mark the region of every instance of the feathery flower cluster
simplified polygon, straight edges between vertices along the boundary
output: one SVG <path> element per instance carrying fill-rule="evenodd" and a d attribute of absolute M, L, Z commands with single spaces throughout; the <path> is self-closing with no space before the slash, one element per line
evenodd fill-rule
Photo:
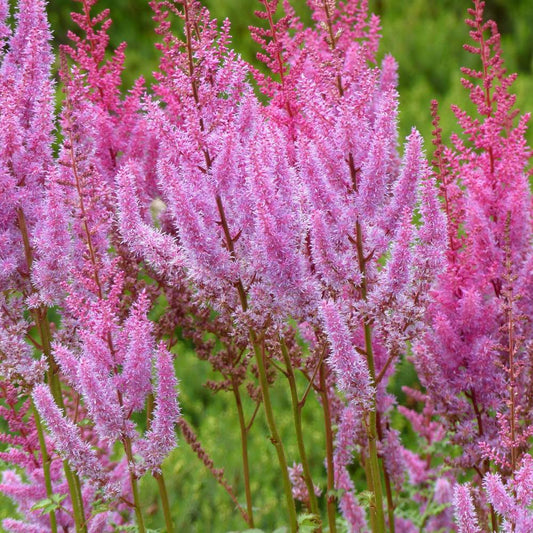
<path fill-rule="evenodd" d="M 401 149 L 397 131 L 397 65 L 390 55 L 378 65 L 379 19 L 369 13 L 367 0 L 308 0 L 313 25 L 305 27 L 288 0 L 260 0 L 259 26 L 249 28 L 268 74 L 249 65 L 232 49 L 229 21 L 219 24 L 198 0 L 152 0 L 161 63 L 150 88 L 140 78 L 126 95 L 120 88 L 126 44 L 109 51 L 110 10 L 94 13 L 98 0 L 81 0 L 81 11 L 72 15 L 80 33 L 69 33 L 72 46 L 62 46 L 60 75 L 65 95 L 58 118 L 58 151 L 54 155 L 52 56 L 44 0 L 18 0 L 14 29 L 10 30 L 8 2 L 0 0 L 0 381 L 0 415 L 10 424 L 1 458 L 16 468 L 4 471 L 0 490 L 17 502 L 20 518 L 3 521 L 7 531 L 114 531 L 135 521 L 139 532 L 146 532 L 138 481 L 147 473 L 156 478 L 167 532 L 174 530 L 162 463 L 176 445 L 176 424 L 192 449 L 225 490 L 251 529 L 257 519 L 248 446 L 257 412 L 262 408 L 280 468 L 289 528 L 298 531 L 297 508 L 309 514 L 318 531 L 336 532 L 339 511 L 351 531 L 480 531 L 491 522 L 493 530 L 526 531 L 531 529 L 530 389 L 533 372 L 530 355 L 533 324 L 533 214 L 527 167 L 531 153 L 524 138 L 528 116 L 518 117 L 510 88 L 515 77 L 505 75 L 496 24 L 483 21 L 483 2 L 476 0 L 467 22 L 476 45 L 466 48 L 481 58 L 481 70 L 463 69 L 477 117 L 453 108 L 464 136 L 453 136 L 453 147 L 443 146 L 434 105 L 435 140 L 434 173 L 427 164 L 421 136 L 414 128 Z M 193 343 L 198 358 L 207 360 L 222 379 L 206 383 L 211 390 L 232 393 L 239 421 L 245 506 L 179 410 L 174 358 L 183 340 Z M 326 484 L 322 487 L 312 480 L 318 469 L 310 462 L 303 415 L 309 396 L 315 394 L 323 416 Z M 412 402 L 425 405 L 420 411 L 399 405 L 389 386 L 397 365 L 410 354 L 425 392 L 404 388 Z M 289 457 L 271 397 L 271 385 L 281 380 L 290 399 L 297 457 Z M 401 415 L 410 423 L 421 445 L 417 452 L 404 447 L 395 421 Z M 433 455 L 460 445 L 461 457 L 444 457 L 451 470 L 443 469 Z M 452 484 L 458 467 L 469 473 L 471 485 Z M 366 481 L 350 476 L 359 466 Z M 397 502 L 410 493 L 406 507 Z"/>

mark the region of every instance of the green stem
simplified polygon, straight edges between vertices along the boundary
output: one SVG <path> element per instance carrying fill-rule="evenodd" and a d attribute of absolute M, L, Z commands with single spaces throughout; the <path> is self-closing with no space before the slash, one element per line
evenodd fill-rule
<path fill-rule="evenodd" d="M 248 520 L 248 524 L 250 528 L 254 528 L 253 509 L 250 482 L 248 447 L 248 439 L 247 430 L 239 387 L 238 386 L 234 378 L 232 380 L 232 386 L 238 413 L 241 437 L 241 449 L 243 465 L 243 471 Z"/>
<path fill-rule="evenodd" d="M 143 517 L 141 511 L 140 497 L 139 496 L 137 479 L 133 468 L 134 462 L 134 457 L 133 457 L 131 441 L 128 437 L 124 437 L 123 442 L 124 449 L 128 460 L 130 473 L 130 481 L 133 495 L 134 505 L 134 509 L 139 533 L 146 533 Z"/>
<path fill-rule="evenodd" d="M 164 479 L 163 472 L 152 475 L 156 480 L 158 484 L 159 491 L 162 504 L 167 533 L 174 533 L 174 531 L 170 508 L 168 497 L 168 493 L 166 488 L 166 484 Z"/>
<path fill-rule="evenodd" d="M 331 417 L 328 393 L 326 379 L 326 369 L 323 363 L 320 367 L 320 394 L 322 401 L 322 407 L 324 415 L 326 446 L 327 476 L 327 508 L 329 528 L 329 533 L 336 533 L 336 498 L 334 494 L 335 485 L 334 482 L 334 465 L 333 452 L 334 454 L 333 432 L 331 424 Z"/>
<path fill-rule="evenodd" d="M 369 487 L 373 495 L 373 502 L 371 502 L 371 517 L 373 524 L 373 529 L 374 533 L 385 533 L 385 522 L 383 508 L 383 501 L 380 466 L 377 451 L 377 414 L 376 395 L 374 394 L 370 410 L 367 416 L 366 426 L 368 442 L 369 464 L 369 471 L 372 489 Z M 367 260 L 364 255 L 363 244 L 362 229 L 358 220 L 356 223 L 356 244 L 359 267 L 362 276 L 361 289 L 361 295 L 363 300 L 367 299 L 368 288 L 367 287 L 366 264 Z M 364 324 L 365 350 L 367 358 L 367 363 L 372 381 L 375 384 L 376 377 L 372 341 L 372 332 L 371 325 L 366 320 Z"/>
<path fill-rule="evenodd" d="M 171 515 L 167 489 L 163 473 L 159 472 L 152 475 L 157 482 L 161 501 L 162 504 L 167 533 L 174 533 L 172 518 Z M 152 416 L 154 405 L 154 397 L 153 393 L 150 393 L 147 398 L 146 403 L 146 432 L 150 429 L 152 421 Z"/>
<path fill-rule="evenodd" d="M 370 493 L 374 494 L 374 483 L 370 467 L 370 462 L 367 457 L 363 462 L 363 467 L 365 472 L 365 476 L 367 481 L 367 488 Z M 376 520 L 375 505 L 375 500 L 371 500 L 369 504 L 371 529 L 371 532 L 377 532 Z"/>
<path fill-rule="evenodd" d="M 33 405 L 34 418 L 40 446 L 43 470 L 45 481 L 46 493 L 48 498 L 51 499 L 53 495 L 53 491 L 50 470 L 50 458 L 47 451 L 41 420 L 35 405 Z M 51 510 L 49 514 L 50 518 L 51 533 L 57 533 L 57 522 L 55 512 L 55 510 Z"/>
<path fill-rule="evenodd" d="M 395 507 L 394 505 L 391 480 L 384 463 L 384 459 L 381 460 L 384 477 L 386 498 L 387 498 L 387 513 L 388 519 L 389 533 L 395 533 L 394 512 Z M 380 415 L 377 412 L 377 428 L 378 438 L 381 443 L 383 441 L 383 437 L 381 429 Z"/>
<path fill-rule="evenodd" d="M 79 480 L 78 476 L 74 473 L 73 473 L 67 460 L 63 460 L 63 467 L 68 486 L 72 504 L 75 523 L 76 533 L 87 533 L 87 527 L 85 521 L 83 507 L 83 502 L 81 498 L 81 494 Z"/>
<path fill-rule="evenodd" d="M 293 416 L 298 448 L 303 469 L 303 474 L 309 497 L 310 512 L 320 518 L 320 514 L 311 475 L 304 442 L 302 426 L 302 414 L 303 402 L 299 402 L 294 372 L 285 340 L 281 337 L 280 342 L 281 350 L 286 367 L 286 373 L 289 384 L 291 395 Z M 320 527 L 317 531 L 321 531 Z"/>
<path fill-rule="evenodd" d="M 367 432 L 369 459 L 369 469 L 372 480 L 372 490 L 374 497 L 374 505 L 370 507 L 375 519 L 375 533 L 385 533 L 385 523 L 383 509 L 383 500 L 380 468 L 377 450 L 377 413 L 376 398 L 374 396 L 370 410 L 368 414 Z M 368 364 L 371 376 L 374 380 L 375 375 L 371 335 L 371 329 L 369 325 L 365 323 L 365 341 Z"/>
<path fill-rule="evenodd" d="M 254 331 L 250 329 L 250 338 L 254 351 L 258 369 L 260 386 L 261 388 L 267 423 L 271 434 L 270 439 L 276 450 L 280 466 L 285 495 L 288 509 L 290 530 L 296 533 L 298 527 L 295 503 L 292 494 L 292 490 L 290 480 L 288 474 L 288 468 L 285 454 L 282 442 L 280 438 L 274 418 L 265 366 L 265 350 L 264 341 L 258 342 Z"/>

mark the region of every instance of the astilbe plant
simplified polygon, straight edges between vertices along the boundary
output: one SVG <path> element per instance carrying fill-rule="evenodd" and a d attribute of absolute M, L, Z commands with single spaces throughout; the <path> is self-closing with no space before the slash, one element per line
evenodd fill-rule
<path fill-rule="evenodd" d="M 376 530 L 385 529 L 377 444 L 394 455 L 394 446 L 385 445 L 395 434 L 388 428 L 387 411 L 394 402 L 384 389 L 406 341 L 414 334 L 429 284 L 440 263 L 444 222 L 423 156 L 420 136 L 415 132 L 408 138 L 403 163 L 397 153 L 395 63 L 388 57 L 381 69 L 372 65 L 377 44 L 377 21 L 366 19 L 366 4 L 312 4 L 316 28 L 303 31 L 291 40 L 289 29 L 301 26 L 292 11 L 279 22 L 274 22 L 275 2 L 264 2 L 261 16 L 271 27 L 253 34 L 265 48 L 262 58 L 280 80 L 276 83 L 259 75 L 259 82 L 272 101 L 262 107 L 245 79 L 249 68 L 229 50 L 227 25 L 219 35 L 206 10 L 194 1 L 155 4 L 164 57 L 155 90 L 165 107 L 150 99 L 146 105 L 149 120 L 160 141 L 158 168 L 159 191 L 166 206 L 164 234 L 143 222 L 139 201 L 130 201 L 140 178 L 132 161 L 118 175 L 121 231 L 129 245 L 164 276 L 180 267 L 196 289 L 198 298 L 215 308 L 227 325 L 254 350 L 265 411 L 282 470 L 291 525 L 297 527 L 287 471 L 287 462 L 268 398 L 268 367 L 283 368 L 293 397 L 294 420 L 311 513 L 317 510 L 301 429 L 301 407 L 293 372 L 300 367 L 327 405 L 331 384 L 337 382 L 347 399 L 346 409 L 358 409 L 360 458 L 367 466 L 373 498 L 371 520 Z M 306 323 L 321 342 L 313 362 L 297 360 L 287 347 L 288 319 Z M 334 490 L 335 484 L 332 429 L 341 413 L 324 404 L 328 452 L 329 526 L 335 528 Z M 354 528 L 364 527 L 364 514 L 353 500 L 346 517 Z M 184 24 L 183 41 L 170 34 L 169 13 L 179 16 Z M 422 224 L 419 229 L 411 222 L 418 199 Z M 388 467 L 385 471 L 391 520 L 393 508 Z M 381 269 L 379 260 L 390 252 L 390 266 Z M 337 442 L 354 447 L 355 442 L 343 438 Z M 332 347 L 327 364 L 324 353 Z"/>
<path fill-rule="evenodd" d="M 0 489 L 17 503 L 20 518 L 3 521 L 7 531 L 115 531 L 132 526 L 147 531 L 138 482 L 147 473 L 156 478 L 167 532 L 174 530 L 162 463 L 176 443 L 176 429 L 225 490 L 249 528 L 259 523 L 261 495 L 253 492 L 249 442 L 258 410 L 263 410 L 277 461 L 290 531 L 310 526 L 317 531 L 337 532 L 339 511 L 349 531 L 481 531 L 491 515 L 493 530 L 527 531 L 531 524 L 530 416 L 532 283 L 531 202 L 527 174 L 526 117 L 517 119 L 510 87 L 514 77 L 505 75 L 495 24 L 482 22 L 483 3 L 476 0 L 469 21 L 482 68 L 464 73 L 481 84 L 464 80 L 480 117 L 455 109 L 464 137 L 454 136 L 452 148 L 445 148 L 436 128 L 435 172 L 426 163 L 421 136 L 414 128 L 400 151 L 397 130 L 398 104 L 396 62 L 388 55 L 378 64 L 379 18 L 369 14 L 366 0 L 309 0 L 312 24 L 306 28 L 288 1 L 262 0 L 251 35 L 259 45 L 263 71 L 250 66 L 232 49 L 229 21 L 219 24 L 197 0 L 151 1 L 161 57 L 151 88 L 141 79 L 124 95 L 120 85 L 126 44 L 109 51 L 110 12 L 94 12 L 98 0 L 82 0 L 73 18 L 79 29 L 60 51 L 60 74 L 64 95 L 58 119 L 58 149 L 54 155 L 52 59 L 44 1 L 19 0 L 14 32 L 7 25 L 8 4 L 0 0 L 2 59 L 0 71 L 0 186 L 0 305 L 0 413 L 9 425 L 1 458 L 15 468 L 5 469 Z M 241 444 L 244 503 L 179 409 L 173 358 L 183 339 L 193 343 L 197 357 L 208 361 L 220 378 L 206 383 L 211 390 L 233 394 Z M 325 486 L 316 483 L 303 416 L 311 394 L 317 397 L 323 419 Z M 406 388 L 407 395 L 424 406 L 421 413 L 399 405 L 387 386 L 410 347 L 424 392 Z M 294 447 L 289 448 L 271 397 L 274 381 L 290 398 Z M 415 452 L 404 447 L 392 420 L 399 412 L 410 422 L 421 448 Z M 437 449 L 450 451 L 451 444 L 462 446 L 464 455 L 439 466 Z M 460 471 L 474 473 L 469 485 L 453 485 Z M 147 318 L 157 305 L 158 321 Z M 367 482 L 354 481 L 354 470 Z M 457 524 L 451 523 L 454 500 Z"/>
<path fill-rule="evenodd" d="M 14 496 L 28 522 L 9 520 L 3 525 L 11 531 L 44 530 L 47 522 L 51 530 L 75 527 L 77 531 L 102 531 L 122 522 L 129 515 L 132 490 L 139 527 L 143 529 L 135 481 L 147 470 L 160 477 L 161 461 L 175 444 L 174 427 L 178 414 L 172 358 L 163 345 L 155 349 L 151 324 L 146 318 L 149 302 L 141 291 L 135 305 L 123 297 L 124 276 L 119 257 L 109 252 L 113 236 L 109 162 L 104 164 L 97 141 L 102 139 L 101 130 L 86 128 L 90 111 L 94 111 L 82 73 L 63 64 L 66 97 L 61 126 L 64 140 L 57 159 L 52 158 L 53 128 L 53 86 L 50 75 L 52 58 L 44 2 L 19 2 L 14 31 L 2 61 L 2 117 L 9 126 L 3 129 L 2 220 L 3 299 L 2 328 L 3 390 L 10 414 L 10 430 L 21 437 L 6 437 L 11 449 L 4 458 L 27 471 L 27 481 L 6 471 L 3 491 Z M 148 396 L 155 405 L 149 419 L 150 427 L 144 439 L 137 438 L 130 419 L 133 412 L 142 409 Z M 48 310 L 52 306 L 61 306 L 62 328 L 54 336 Z M 114 440 L 124 443 L 125 458 L 115 463 L 112 459 Z M 118 62 L 108 69 L 116 86 L 120 71 Z M 43 356 L 34 362 L 26 337 Z M 20 422 L 34 403 L 33 421 Z M 89 69 L 87 58 L 71 51 L 73 56 Z M 42 458 L 34 463 L 23 458 L 38 452 Z M 14 387 L 18 387 L 21 406 L 13 402 Z M 114 113 L 118 111 L 109 104 L 99 112 Z M 48 518 L 40 516 L 43 508 L 51 509 Z M 123 482 L 130 469 L 131 487 Z M 100 513 L 95 506 L 100 500 L 105 503 Z M 43 421 L 50 431 L 49 437 L 43 433 Z M 152 380 L 152 363 L 156 369 L 156 377 Z M 34 323 L 26 322 L 27 310 Z M 114 148 L 108 139 L 105 150 Z M 82 430 L 77 424 L 87 418 Z M 126 100 L 124 107 L 133 114 Z M 37 327 L 37 339 L 31 327 Z"/>
<path fill-rule="evenodd" d="M 498 514 L 519 530 L 527 531 L 522 513 L 509 514 L 498 495 L 503 495 L 503 479 L 513 486 L 528 448 L 528 438 L 531 434 L 531 303 L 532 205 L 528 176 L 528 162 L 531 154 L 524 137 L 529 114 L 518 116 L 511 87 L 516 76 L 506 74 L 500 48 L 500 37 L 494 22 L 483 20 L 484 3 L 476 0 L 467 21 L 474 44 L 464 47 L 479 57 L 479 70 L 464 68 L 463 84 L 469 92 L 477 114 L 471 115 L 457 107 L 453 108 L 463 134 L 453 136 L 451 148 L 442 145 L 435 102 L 433 106 L 435 129 L 435 170 L 447 216 L 448 248 L 445 267 L 432 294 L 433 300 L 428 309 L 428 330 L 416 347 L 415 364 L 437 414 L 444 423 L 452 442 L 462 446 L 463 454 L 455 460 L 455 465 L 476 471 L 475 483 L 486 488 L 490 508 L 483 503 L 487 498 L 478 499 L 476 506 L 484 508 L 479 519 L 480 527 L 498 529 Z M 461 531 L 477 530 L 468 517 L 474 512 L 466 488 L 457 488 L 456 505 Z M 515 504 L 524 511 L 529 504 L 524 498 Z M 490 527 L 486 514 L 490 511 Z"/>

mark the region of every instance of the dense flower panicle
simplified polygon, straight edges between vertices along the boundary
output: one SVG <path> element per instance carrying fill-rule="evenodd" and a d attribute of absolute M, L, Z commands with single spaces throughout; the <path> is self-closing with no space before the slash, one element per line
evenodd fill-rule
<path fill-rule="evenodd" d="M 152 323 L 147 319 L 148 305 L 147 295 L 142 294 L 130 310 L 129 314 L 121 324 L 112 307 L 108 305 L 109 300 L 101 302 L 91 310 L 90 320 L 85 322 L 85 329 L 80 329 L 78 336 L 80 345 L 77 353 L 66 346 L 55 344 L 54 354 L 66 376 L 85 401 L 90 417 L 95 422 L 95 430 L 104 441 L 112 441 L 134 436 L 132 423 L 129 419 L 132 412 L 143 410 L 146 400 L 152 389 L 152 363 L 158 352 L 155 352 Z"/>
<path fill-rule="evenodd" d="M 455 107 L 455 113 L 464 136 L 452 138 L 454 147 L 446 149 L 442 146 L 435 104 L 433 110 L 437 149 L 435 161 L 447 218 L 448 246 L 444 261 L 436 255 L 444 269 L 434 290 L 427 314 L 429 328 L 415 348 L 417 370 L 439 414 L 451 429 L 453 441 L 464 446 L 465 453 L 459 461 L 464 466 L 482 468 L 484 457 L 479 446 L 506 449 L 495 413 L 509 417 L 511 401 L 523 416 L 531 409 L 523 403 L 528 395 L 525 374 L 517 381 L 520 369 L 529 368 L 526 346 L 520 341 L 515 345 L 509 346 L 509 331 L 519 339 L 529 339 L 533 325 L 527 310 L 518 303 L 531 301 L 531 284 L 527 284 L 527 258 L 531 253 L 533 229 L 532 205 L 527 166 L 531 153 L 524 136 L 528 115 L 517 118 L 511 86 L 515 76 L 506 76 L 501 55 L 499 34 L 493 22 L 483 23 L 483 3 L 476 0 L 467 23 L 477 47 L 466 48 L 481 57 L 481 70 L 464 69 L 464 73 L 475 81 L 463 80 L 477 109 L 477 116 L 471 116 Z M 436 212 L 434 198 L 425 209 L 427 217 Z M 442 233 L 440 221 L 431 232 L 437 240 Z M 508 393 L 511 379 L 516 389 L 511 400 Z M 515 366 L 510 367 L 509 351 Z"/>
<path fill-rule="evenodd" d="M 317 42 L 323 41 L 322 48 L 337 48 L 343 52 L 355 43 L 363 50 L 356 51 L 368 61 L 373 61 L 378 48 L 380 23 L 379 18 L 373 14 L 368 16 L 368 0 L 353 1 L 345 0 L 336 1 L 332 0 L 323 1 L 319 0 L 307 0 L 312 12 L 313 19 L 317 22 Z"/>
<path fill-rule="evenodd" d="M 48 428 L 57 451 L 63 455 L 75 470 L 95 483 L 100 485 L 106 480 L 100 464 L 90 446 L 82 440 L 79 430 L 74 424 L 63 415 L 57 406 L 48 388 L 44 385 L 39 385 L 34 388 L 33 395 L 33 400 L 41 416 Z"/>
<path fill-rule="evenodd" d="M 160 24 L 156 31 L 162 36 L 163 42 L 157 46 L 162 53 L 159 72 L 155 74 L 157 82 L 153 88 L 167 106 L 167 118 L 177 124 L 186 124 L 190 135 L 200 150 L 205 147 L 206 139 L 217 137 L 212 134 L 214 125 L 224 123 L 240 101 L 240 95 L 247 87 L 246 78 L 249 67 L 229 47 L 231 40 L 228 21 L 224 22 L 219 33 L 216 20 L 212 20 L 207 9 L 196 0 L 174 0 L 167 2 L 152 1 L 151 5 L 155 13 L 154 19 Z M 183 39 L 177 38 L 170 31 L 169 13 L 184 19 L 185 26 Z"/>
<path fill-rule="evenodd" d="M 155 228 L 144 219 L 141 213 L 137 190 L 135 185 L 138 165 L 136 161 L 127 161 L 117 174 L 117 193 L 119 229 L 123 239 L 132 251 L 144 259 L 155 270 L 166 277 L 172 277 L 177 275 L 177 267 L 181 264 L 179 250 L 174 238 L 170 235 L 166 234 Z"/>
<path fill-rule="evenodd" d="M 282 59 L 283 47 L 283 41 L 278 38 L 287 31 L 291 19 L 287 15 L 274 22 L 279 0 L 260 0 L 265 10 L 256 10 L 255 15 L 260 19 L 266 20 L 269 25 L 267 29 L 251 26 L 250 31 L 252 38 L 263 48 L 264 52 L 258 52 L 257 57 L 267 66 L 269 71 L 273 74 L 277 74 L 283 79 L 284 75 L 288 73 L 288 66 L 284 64 Z"/>
<path fill-rule="evenodd" d="M 445 259 L 448 248 L 448 243 L 446 239 L 446 218 L 444 213 L 441 208 L 437 193 L 436 183 L 432 176 L 428 176 L 428 170 L 426 165 L 424 165 L 423 177 L 420 198 L 420 212 L 422 224 L 419 229 L 418 234 L 420 245 L 417 249 L 417 256 L 415 260 L 416 267 L 427 276 L 429 270 L 435 276 L 442 272 L 445 267 Z"/>
<path fill-rule="evenodd" d="M 368 369 L 362 355 L 357 352 L 350 341 L 350 332 L 344 318 L 333 302 L 322 302 L 321 310 L 325 328 L 331 348 L 329 363 L 336 374 L 339 387 L 347 396 L 348 400 L 367 408 L 373 395 L 372 385 Z"/>
<path fill-rule="evenodd" d="M 269 305 L 277 317 L 304 315 L 309 304 L 314 304 L 317 297 L 315 287 L 309 276 L 308 265 L 304 253 L 305 226 L 301 210 L 301 201 L 297 194 L 299 183 L 295 170 L 289 166 L 289 156 L 283 148 L 285 139 L 277 127 L 259 124 L 252 142 L 251 156 L 247 165 L 250 193 L 253 199 L 254 227 L 254 236 L 253 253 L 250 257 L 254 270 L 258 274 L 260 285 L 264 284 L 274 297 Z"/>
<path fill-rule="evenodd" d="M 44 358 L 40 359 L 34 359 L 31 347 L 24 339 L 25 332 L 29 329 L 29 325 L 23 321 L 17 324 L 11 324 L 0 319 L 0 374 L 4 380 L 12 384 L 16 383 L 27 386 L 30 386 L 41 381 L 43 373 L 46 369 L 46 362 Z"/>
<path fill-rule="evenodd" d="M 93 300 L 102 299 L 117 272 L 116 260 L 108 253 L 114 238 L 113 215 L 113 181 L 98 170 L 93 142 L 99 133 L 89 130 L 85 125 L 89 120 L 81 101 L 74 101 L 68 92 L 61 119 L 64 139 L 59 152 L 57 170 L 49 174 L 44 205 L 49 209 L 42 214 L 41 224 L 35 240 L 36 248 L 39 253 L 35 281 L 43 285 L 37 285 L 43 292 L 42 300 L 49 301 L 55 293 L 56 300 L 65 298 L 65 287 L 69 287 L 68 292 L 77 299 Z M 55 270 L 59 275 L 53 276 Z"/>
<path fill-rule="evenodd" d="M 124 359 L 120 361 L 122 368 L 119 384 L 123 399 L 125 412 L 143 410 L 146 398 L 152 389 L 151 382 L 152 374 L 151 363 L 153 348 L 153 327 L 147 316 L 149 305 L 147 295 L 143 293 L 132 308 L 129 316 L 125 322 L 124 327 L 127 337 L 127 346 L 123 355 Z"/>
<path fill-rule="evenodd" d="M 127 95 L 123 97 L 121 93 L 121 75 L 124 67 L 126 43 L 122 43 L 114 50 L 110 50 L 108 32 L 111 25 L 110 10 L 106 9 L 94 15 L 93 8 L 98 5 L 98 0 L 82 1 L 81 12 L 74 12 L 70 15 L 81 31 L 81 36 L 73 32 L 67 33 L 73 44 L 61 46 L 62 64 L 60 74 L 69 94 L 73 101 L 82 101 L 87 112 L 84 120 L 80 121 L 79 126 L 83 138 L 89 134 L 94 151 L 93 163 L 107 180 L 111 180 L 120 164 L 121 154 L 127 157 L 135 157 L 147 168 L 153 164 L 155 140 L 150 136 L 145 119 L 140 113 L 142 97 L 145 92 L 144 79 L 139 78 Z M 147 184 L 153 185 L 153 180 L 148 179 Z"/>
<path fill-rule="evenodd" d="M 479 528 L 474 506 L 470 491 L 470 487 L 467 485 L 456 485 L 454 492 L 454 500 L 455 514 L 459 533 L 481 533 L 481 529 Z"/>
<path fill-rule="evenodd" d="M 526 454 L 523 459 L 519 467 L 514 473 L 514 478 L 504 482 L 499 474 L 494 474 L 488 473 L 483 480 L 483 485 L 486 491 L 489 501 L 499 515 L 504 519 L 503 524 L 503 530 L 511 532 L 524 533 L 530 531 L 533 526 L 533 513 L 530 506 L 533 502 L 533 494 L 532 490 L 533 482 L 533 462 L 531 456 Z"/>
<path fill-rule="evenodd" d="M 158 166 L 158 177 L 163 189 L 164 198 L 178 233 L 183 264 L 187 269 L 187 274 L 209 294 L 215 297 L 238 280 L 238 265 L 233 259 L 230 250 L 222 244 L 226 241 L 224 231 L 220 224 L 220 215 L 218 211 L 216 198 L 211 184 L 189 166 L 182 165 L 179 167 L 163 159 Z"/>
<path fill-rule="evenodd" d="M 9 39 L 7 51 L 1 56 L 0 77 L 0 118 L 2 125 L 0 132 L 0 256 L 0 287 L 4 289 L 18 287 L 24 283 L 20 276 L 21 271 L 27 284 L 31 254 L 30 244 L 35 224 L 40 216 L 39 207 L 45 175 L 52 166 L 53 96 L 53 85 L 50 74 L 53 58 L 49 42 L 51 36 L 46 17 L 45 1 L 20 1 L 15 17 L 16 26 Z"/>
<path fill-rule="evenodd" d="M 4 43 L 11 33 L 10 27 L 6 24 L 6 20 L 9 13 L 9 5 L 8 0 L 0 0 L 0 39 L 1 49 L 4 50 Z"/>
<path fill-rule="evenodd" d="M 357 186 L 353 186 L 357 192 L 358 213 L 368 224 L 372 224 L 382 209 L 386 198 L 387 186 L 392 181 L 390 171 L 390 161 L 393 154 L 390 150 L 391 140 L 395 143 L 395 129 L 391 133 L 391 127 L 395 128 L 395 122 L 397 101 L 397 94 L 395 90 L 391 90 L 388 94 L 384 94 L 380 97 L 373 126 L 373 134 L 367 157 L 362 163 Z"/>
<path fill-rule="evenodd" d="M 162 343 L 160 344 L 155 355 L 155 364 L 157 375 L 157 384 L 153 389 L 156 404 L 149 430 L 143 440 L 139 442 L 139 451 L 143 461 L 141 468 L 146 468 L 154 472 L 160 472 L 163 460 L 176 445 L 175 425 L 180 414 L 179 408 L 176 396 L 177 379 L 176 379 L 171 355 Z"/>
<path fill-rule="evenodd" d="M 32 270 L 32 281 L 39 290 L 40 299 L 47 305 L 54 305 L 62 293 L 61 283 L 69 278 L 72 267 L 71 259 L 73 252 L 73 244 L 70 235 L 65 230 L 68 226 L 68 216 L 64 206 L 66 202 L 65 197 L 66 192 L 59 186 L 54 184 L 55 179 L 50 174 L 48 179 L 53 182 L 47 187 L 43 203 L 43 219 L 46 223 L 38 225 L 35 232 L 35 242 L 38 256 Z"/>
<path fill-rule="evenodd" d="M 385 211 L 386 220 L 383 224 L 390 231 L 394 231 L 402 218 L 403 213 L 412 211 L 416 201 L 417 188 L 422 180 L 427 174 L 427 164 L 424 157 L 423 148 L 423 140 L 419 132 L 414 127 L 406 141 L 405 148 L 399 176 L 392 186 L 392 199 L 388 207 Z"/>
<path fill-rule="evenodd" d="M 93 17 L 90 10 L 97 4 L 99 0 L 87 0 L 82 2 L 82 12 L 71 12 L 72 21 L 85 33 L 82 38 L 70 30 L 67 37 L 74 42 L 74 46 L 64 45 L 63 48 L 76 64 L 76 68 L 83 72 L 87 79 L 87 83 L 90 88 L 89 95 L 92 101 L 101 102 L 110 111 L 117 112 L 119 108 L 121 76 L 125 58 L 124 54 L 126 43 L 121 43 L 114 52 L 111 59 L 107 59 L 109 40 L 108 31 L 111 25 L 110 10 L 106 8 Z"/>
<path fill-rule="evenodd" d="M 78 386 L 86 404 L 90 416 L 94 421 L 96 430 L 104 441 L 114 441 L 119 440 L 124 436 L 131 436 L 131 428 L 127 429 L 125 418 L 126 414 L 123 407 L 118 401 L 113 381 L 107 376 L 108 371 L 104 365 L 98 365 L 94 358 L 94 353 L 88 352 L 80 362 L 78 373 Z"/>
<path fill-rule="evenodd" d="M 385 265 L 385 269 L 386 273 L 383 277 L 383 284 L 379 290 L 383 290 L 389 297 L 399 298 L 410 284 L 412 275 L 411 268 L 413 259 L 412 252 L 413 242 L 412 242 L 414 230 L 412 223 L 412 212 L 406 208 L 403 213 L 400 222 L 390 254 L 390 258 Z"/>

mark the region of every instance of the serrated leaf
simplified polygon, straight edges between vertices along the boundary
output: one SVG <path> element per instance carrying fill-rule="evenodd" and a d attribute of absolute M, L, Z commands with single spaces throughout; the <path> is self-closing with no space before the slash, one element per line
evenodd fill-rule
<path fill-rule="evenodd" d="M 31 510 L 35 511 L 40 510 L 42 511 L 42 514 L 46 514 L 56 510 L 61 507 L 61 502 L 66 499 L 67 496 L 63 494 L 54 494 L 49 498 L 43 499 L 37 502 L 32 506 Z"/>
<path fill-rule="evenodd" d="M 315 514 L 311 514 L 307 513 L 308 514 L 303 514 L 298 516 L 298 520 L 299 530 L 300 533 L 312 533 L 316 531 L 321 524 L 320 517 Z"/>
<path fill-rule="evenodd" d="M 357 498 L 359 502 L 359 503 L 362 507 L 367 508 L 373 500 L 374 498 L 374 494 L 370 491 L 366 490 L 357 494 Z"/>

